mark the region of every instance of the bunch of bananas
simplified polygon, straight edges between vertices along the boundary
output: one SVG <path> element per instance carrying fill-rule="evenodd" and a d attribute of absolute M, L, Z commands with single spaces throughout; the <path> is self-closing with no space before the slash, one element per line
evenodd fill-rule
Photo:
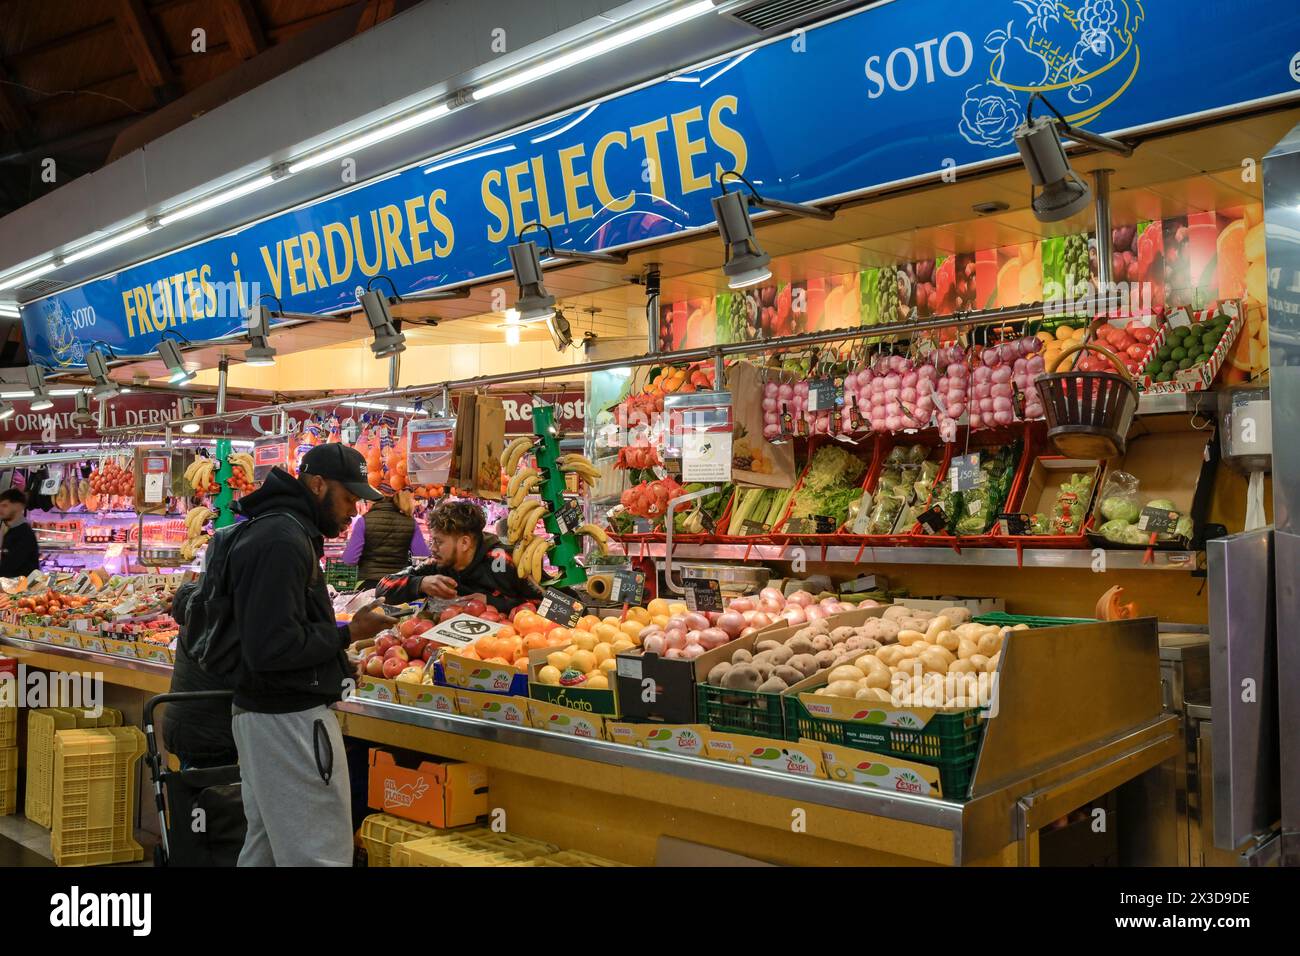
<path fill-rule="evenodd" d="M 518 545 L 531 534 L 536 524 L 547 512 L 547 506 L 545 502 L 535 499 L 531 499 L 526 501 L 522 501 L 518 507 L 512 506 L 507 519 L 507 540 L 513 545 Z"/>
<path fill-rule="evenodd" d="M 181 548 L 182 557 L 186 560 L 192 560 L 200 549 L 210 541 L 210 536 L 204 532 L 204 526 L 216 515 L 213 510 L 204 506 L 196 506 L 188 512 L 185 519 L 186 539 Z"/>
<path fill-rule="evenodd" d="M 534 493 L 541 481 L 540 473 L 535 468 L 525 468 L 513 475 L 507 484 L 506 495 L 508 506 L 512 509 L 516 509 L 522 506 L 529 495 Z"/>
<path fill-rule="evenodd" d="M 524 455 L 529 451 L 535 440 L 534 436 L 526 435 L 514 439 L 506 445 L 501 454 L 499 460 L 504 473 L 511 475 Z"/>
<path fill-rule="evenodd" d="M 586 457 L 579 453 L 570 453 L 561 456 L 559 464 L 562 473 L 575 473 L 588 484 L 593 484 L 602 477 L 600 470 L 589 461 Z"/>
<path fill-rule="evenodd" d="M 193 490 L 195 495 L 214 493 L 219 489 L 213 480 L 216 464 L 212 459 L 206 457 L 198 456 L 186 470 L 184 476 L 186 481 Z"/>
<path fill-rule="evenodd" d="M 585 523 L 576 529 L 578 534 L 586 535 L 591 538 L 596 542 L 598 553 L 602 555 L 606 554 L 608 549 L 608 537 L 604 529 L 593 523 Z"/>
<path fill-rule="evenodd" d="M 522 545 L 516 548 L 513 555 L 517 574 L 520 578 L 530 579 L 539 585 L 543 583 L 544 573 L 543 561 L 553 547 L 553 543 L 547 537 L 535 536 Z"/>
<path fill-rule="evenodd" d="M 250 491 L 255 488 L 254 479 L 254 461 L 250 453 L 244 452 L 233 452 L 226 458 L 232 469 L 232 473 L 228 482 L 233 491 Z"/>

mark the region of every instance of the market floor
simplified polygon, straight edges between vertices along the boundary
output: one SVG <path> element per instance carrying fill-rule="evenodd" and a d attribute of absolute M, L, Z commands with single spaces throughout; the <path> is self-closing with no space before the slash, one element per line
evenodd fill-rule
<path fill-rule="evenodd" d="M 54 867 L 50 841 L 50 831 L 18 814 L 0 817 L 0 868 L 11 867 Z M 144 848 L 144 856 L 142 862 L 124 865 L 133 866 L 153 866 L 153 846 L 156 841 L 152 834 L 137 832 L 136 838 Z"/>

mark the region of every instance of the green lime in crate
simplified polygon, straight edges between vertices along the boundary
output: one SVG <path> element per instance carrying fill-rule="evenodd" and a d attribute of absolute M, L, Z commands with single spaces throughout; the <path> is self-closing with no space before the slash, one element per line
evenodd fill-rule
<path fill-rule="evenodd" d="M 714 730 L 781 739 L 785 738 L 785 716 L 783 711 L 781 694 L 725 688 L 700 683 L 697 687 L 697 714 L 699 722 L 706 723 Z"/>
<path fill-rule="evenodd" d="M 815 706 L 832 709 L 841 716 L 814 715 L 798 694 L 784 696 L 786 740 L 807 739 L 905 759 L 938 767 L 943 794 L 950 799 L 967 799 L 984 726 L 979 707 L 952 712 L 938 712 L 922 708 L 915 711 L 842 698 L 818 697 Z M 891 719 L 914 722 L 914 726 L 889 725 Z M 926 720 L 922 725 L 913 712 Z"/>

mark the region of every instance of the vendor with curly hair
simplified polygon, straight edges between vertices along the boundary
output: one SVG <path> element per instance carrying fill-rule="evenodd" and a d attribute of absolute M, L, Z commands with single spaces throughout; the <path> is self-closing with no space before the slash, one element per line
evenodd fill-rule
<path fill-rule="evenodd" d="M 508 549 L 495 535 L 484 533 L 485 519 L 480 508 L 467 502 L 447 502 L 436 508 L 427 518 L 434 558 L 431 563 L 381 579 L 377 593 L 384 600 L 395 603 L 405 603 L 425 597 L 448 599 L 481 592 L 489 604 L 504 613 L 527 600 L 541 600 L 541 591 L 529 581 L 518 575 Z"/>

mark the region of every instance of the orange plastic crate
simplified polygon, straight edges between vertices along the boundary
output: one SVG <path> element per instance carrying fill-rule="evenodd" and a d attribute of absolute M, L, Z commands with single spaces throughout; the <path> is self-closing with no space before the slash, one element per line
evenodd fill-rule
<path fill-rule="evenodd" d="M 56 864 L 60 866 L 95 865 L 140 861 L 144 850 L 134 839 L 134 824 L 137 793 L 136 767 L 145 750 L 145 737 L 138 728 L 109 728 L 61 731 L 55 734 L 54 753 L 52 832 L 51 847 Z"/>

